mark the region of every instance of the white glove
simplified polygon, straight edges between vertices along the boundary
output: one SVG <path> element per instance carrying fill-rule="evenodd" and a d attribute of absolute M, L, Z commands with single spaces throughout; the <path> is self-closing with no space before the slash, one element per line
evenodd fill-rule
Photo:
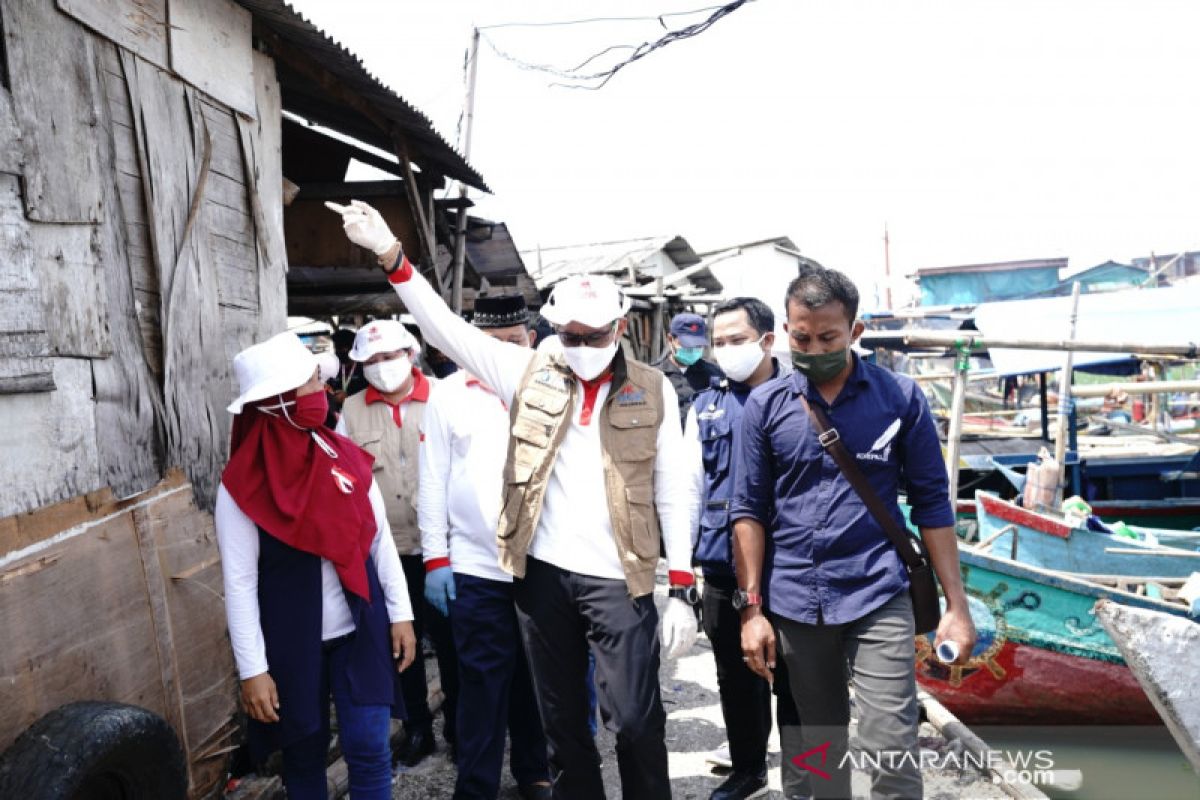
<path fill-rule="evenodd" d="M 354 243 L 371 251 L 380 256 L 387 252 L 397 240 L 377 210 L 362 201 L 352 200 L 349 206 L 342 206 L 332 202 L 325 202 L 326 207 L 342 215 L 344 229 L 348 238 Z"/>
<path fill-rule="evenodd" d="M 661 621 L 661 644 L 665 657 L 669 660 L 679 657 L 691 648 L 697 637 L 697 619 L 692 606 L 680 598 L 673 597 L 668 599 Z"/>

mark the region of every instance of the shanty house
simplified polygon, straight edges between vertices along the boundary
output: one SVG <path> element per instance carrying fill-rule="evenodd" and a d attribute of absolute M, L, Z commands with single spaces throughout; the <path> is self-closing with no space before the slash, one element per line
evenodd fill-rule
<path fill-rule="evenodd" d="M 415 262 L 432 278 L 438 241 L 433 194 L 449 177 L 486 190 L 482 180 L 414 108 L 370 76 L 356 58 L 278 0 L 0 0 L 0 454 L 0 631 L 0 700 L 0 797 L 32 796 L 21 787 L 73 780 L 61 796 L 86 796 L 112 762 L 80 762 L 70 778 L 54 772 L 47 747 L 78 761 L 109 746 L 122 769 L 172 769 L 119 742 L 96 741 L 102 726 L 82 724 L 77 700 L 125 704 L 149 711 L 186 756 L 186 781 L 193 798 L 213 795 L 239 737 L 235 673 L 225 631 L 219 561 L 209 512 L 227 452 L 232 354 L 286 326 L 288 261 L 314 262 L 341 247 L 345 264 L 364 259 L 346 243 L 335 215 L 318 211 L 322 199 L 353 197 L 355 187 L 344 185 L 346 159 L 360 148 L 345 139 L 394 153 L 392 193 L 379 201 Z"/>

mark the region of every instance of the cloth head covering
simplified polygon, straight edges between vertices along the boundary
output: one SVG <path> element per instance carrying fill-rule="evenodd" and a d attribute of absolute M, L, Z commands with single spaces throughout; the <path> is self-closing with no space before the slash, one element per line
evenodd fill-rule
<path fill-rule="evenodd" d="M 505 328 L 520 325 L 528 325 L 530 317 L 529 311 L 524 297 L 519 295 L 496 297 L 477 297 L 475 301 L 472 322 L 477 328 Z"/>

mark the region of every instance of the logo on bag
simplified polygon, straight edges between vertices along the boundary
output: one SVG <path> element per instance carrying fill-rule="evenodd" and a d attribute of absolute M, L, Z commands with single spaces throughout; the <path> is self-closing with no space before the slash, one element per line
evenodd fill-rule
<path fill-rule="evenodd" d="M 339 490 L 346 494 L 352 494 L 356 485 L 356 481 L 354 477 L 337 466 L 331 467 L 331 474 Z"/>
<path fill-rule="evenodd" d="M 872 445 L 868 452 L 855 454 L 859 460 L 866 460 L 884 462 L 889 460 L 892 443 L 902 424 L 900 419 L 896 419 L 877 439 Z"/>

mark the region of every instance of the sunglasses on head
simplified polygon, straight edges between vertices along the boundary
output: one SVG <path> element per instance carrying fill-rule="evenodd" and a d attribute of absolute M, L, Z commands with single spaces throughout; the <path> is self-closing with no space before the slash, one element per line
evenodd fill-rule
<path fill-rule="evenodd" d="M 616 327 L 617 321 L 614 321 L 607 329 L 584 334 L 578 334 L 565 331 L 556 327 L 555 332 L 564 347 L 575 347 L 579 346 L 598 347 L 603 345 Z"/>

